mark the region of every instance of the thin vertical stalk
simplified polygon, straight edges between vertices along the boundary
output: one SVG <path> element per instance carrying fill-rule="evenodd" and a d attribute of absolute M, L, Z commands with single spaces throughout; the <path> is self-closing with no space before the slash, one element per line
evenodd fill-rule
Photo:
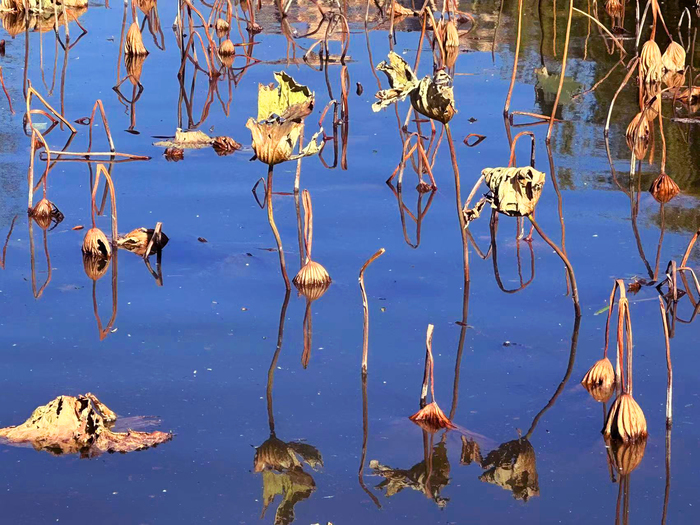
<path fill-rule="evenodd" d="M 385 249 L 381 248 L 365 262 L 360 271 L 359 276 L 359 284 L 362 296 L 364 317 L 363 320 L 363 345 L 362 364 L 361 366 L 363 375 L 367 373 L 368 349 L 369 323 L 368 301 L 364 284 L 364 273 L 367 268 L 372 262 L 385 253 Z"/>
<path fill-rule="evenodd" d="M 672 405 L 673 383 L 673 375 L 671 358 L 670 347 L 669 331 L 663 299 L 659 297 L 660 310 L 664 332 L 666 353 L 667 375 L 667 387 L 666 410 L 666 423 L 668 430 L 672 425 Z"/>
<path fill-rule="evenodd" d="M 464 216 L 462 212 L 461 187 L 459 170 L 457 160 L 455 148 L 449 124 L 448 122 L 444 126 L 446 131 L 450 152 L 454 175 L 456 204 L 457 211 L 463 248 L 463 261 L 464 279 L 465 283 L 470 281 L 469 268 L 468 241 L 466 230 L 466 224 Z"/>
<path fill-rule="evenodd" d="M 507 97 L 503 111 L 504 115 L 508 115 L 509 111 L 513 88 L 515 83 L 517 70 L 519 53 L 521 40 L 522 18 L 523 0 L 518 0 L 518 21 L 516 43 L 516 47 L 514 57 L 514 61 L 512 74 Z"/>
<path fill-rule="evenodd" d="M 573 10 L 573 0 L 569 0 L 569 9 L 565 41 L 559 84 L 550 119 L 546 139 L 546 143 L 549 144 L 551 139 L 551 133 L 555 119 L 556 112 L 559 102 L 565 76 L 567 60 Z"/>
<path fill-rule="evenodd" d="M 275 223 L 273 213 L 272 199 L 273 193 L 273 171 L 274 165 L 270 164 L 268 168 L 267 183 L 267 191 L 266 193 L 268 221 L 273 232 L 277 246 L 281 270 L 286 289 L 290 290 L 291 288 L 286 269 L 286 265 L 282 243 L 280 235 Z"/>

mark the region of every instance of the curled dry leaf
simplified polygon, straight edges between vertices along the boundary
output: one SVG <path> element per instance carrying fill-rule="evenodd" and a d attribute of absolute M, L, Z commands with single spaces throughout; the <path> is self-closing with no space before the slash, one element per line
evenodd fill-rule
<path fill-rule="evenodd" d="M 644 438 L 647 436 L 647 423 L 643 412 L 641 408 L 630 394 L 623 393 L 615 400 L 610 409 L 603 432 L 605 438 L 610 438 L 628 442 Z"/>
<path fill-rule="evenodd" d="M 665 173 L 661 173 L 652 183 L 649 191 L 658 203 L 667 203 L 680 193 L 680 189 L 673 179 Z"/>
<path fill-rule="evenodd" d="M 445 124 L 449 122 L 456 113 L 454 95 L 451 77 L 444 71 L 440 69 L 432 78 L 427 76 L 420 81 L 416 89 L 411 92 L 411 100 L 413 107 L 418 113 Z"/>
<path fill-rule="evenodd" d="M 314 105 L 314 94 L 305 86 L 299 84 L 290 76 L 283 72 L 275 72 L 275 77 L 279 85 L 259 85 L 257 121 L 250 117 L 245 126 L 251 131 L 253 149 L 257 158 L 266 164 L 273 165 L 290 160 L 294 160 L 319 153 L 323 144 L 317 142 L 322 129 L 315 133 L 300 153 L 294 154 L 303 125 L 303 120 L 312 112 Z"/>
<path fill-rule="evenodd" d="M 486 183 L 492 193 L 492 207 L 499 212 L 508 216 L 526 216 L 532 214 L 539 200 L 545 180 L 545 174 L 531 167 L 511 167 L 507 168 L 487 168 L 481 171 Z"/>
<path fill-rule="evenodd" d="M 417 424 L 426 431 L 433 433 L 443 429 L 454 429 L 456 427 L 443 412 L 434 400 L 409 418 L 410 420 Z"/>
<path fill-rule="evenodd" d="M 133 230 L 127 234 L 117 239 L 117 246 L 140 256 L 144 255 L 155 230 L 142 227 Z M 162 250 L 169 242 L 168 236 L 161 232 L 159 237 L 155 240 L 151 248 L 149 255 L 155 254 L 158 250 Z"/>
<path fill-rule="evenodd" d="M 376 112 L 400 100 L 402 101 L 417 87 L 418 83 L 417 77 L 407 62 L 392 50 L 388 55 L 388 60 L 384 61 L 377 65 L 376 69 L 384 73 L 388 78 L 390 89 L 378 91 L 374 96 L 379 100 L 372 105 L 372 110 Z"/>
<path fill-rule="evenodd" d="M 393 11 L 395 17 L 414 16 L 417 14 L 413 10 L 405 7 L 394 0 L 391 7 Z"/>
<path fill-rule="evenodd" d="M 0 429 L 0 439 L 12 444 L 30 444 L 37 450 L 45 450 L 55 455 L 70 454 L 79 454 L 83 457 L 95 457 L 107 452 L 118 452 L 123 453 L 147 449 L 172 439 L 172 434 L 163 432 L 113 432 L 108 425 L 116 420 L 116 415 L 91 394 L 76 396 L 59 396 L 46 405 L 38 407 L 24 423 L 18 426 L 8 427 Z"/>
<path fill-rule="evenodd" d="M 482 468 L 487 469 L 479 478 L 483 482 L 492 483 L 512 492 L 515 499 L 526 501 L 533 496 L 539 496 L 539 487 L 535 453 L 534 449 L 527 439 L 519 439 L 501 444 L 498 449 L 490 452 L 482 462 Z"/>
<path fill-rule="evenodd" d="M 605 3 L 605 9 L 607 13 L 611 18 L 616 19 L 621 16 L 623 8 L 622 2 L 619 0 L 607 0 Z"/>

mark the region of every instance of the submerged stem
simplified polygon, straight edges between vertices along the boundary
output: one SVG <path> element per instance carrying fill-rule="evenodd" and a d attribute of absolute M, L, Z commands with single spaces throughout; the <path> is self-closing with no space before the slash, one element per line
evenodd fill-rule
<path fill-rule="evenodd" d="M 278 230 L 274 221 L 272 201 L 273 177 L 273 171 L 274 165 L 270 164 L 268 168 L 267 185 L 267 194 L 266 192 L 268 220 L 276 241 L 279 257 L 282 275 L 285 283 L 286 289 L 290 290 L 291 288 L 286 269 L 286 265 L 282 243 Z"/>

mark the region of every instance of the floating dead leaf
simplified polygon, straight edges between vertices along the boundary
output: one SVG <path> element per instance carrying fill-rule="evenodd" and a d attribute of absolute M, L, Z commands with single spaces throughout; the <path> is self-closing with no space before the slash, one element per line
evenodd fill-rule
<path fill-rule="evenodd" d="M 76 231 L 84 229 L 84 226 L 82 225 L 77 225 L 72 228 L 73 231 Z"/>
<path fill-rule="evenodd" d="M 545 180 L 545 174 L 531 167 L 510 167 L 508 168 L 487 168 L 482 171 L 482 175 L 492 194 L 492 207 L 499 212 L 508 216 L 528 216 L 534 211 L 541 194 Z"/>
<path fill-rule="evenodd" d="M 187 131 L 177 127 L 175 137 L 171 140 L 164 140 L 156 142 L 152 145 L 160 147 L 181 149 L 200 149 L 209 147 L 213 144 L 214 139 L 203 132 L 199 130 L 193 130 Z"/>
<path fill-rule="evenodd" d="M 526 501 L 533 496 L 539 496 L 539 487 L 535 453 L 534 449 L 527 439 L 522 438 L 501 444 L 498 449 L 490 452 L 483 461 L 482 468 L 487 469 L 479 478 L 481 481 L 497 485 L 511 492 L 515 499 Z"/>
<path fill-rule="evenodd" d="M 212 145 L 213 148 L 217 154 L 217 155 L 222 156 L 230 155 L 241 148 L 241 144 L 236 141 L 232 138 L 227 136 L 219 136 L 214 138 Z"/>
<path fill-rule="evenodd" d="M 392 50 L 388 55 L 388 61 L 383 61 L 377 65 L 376 69 L 384 73 L 387 77 L 390 85 L 390 89 L 378 91 L 374 96 L 379 100 L 372 105 L 372 110 L 376 112 L 400 100 L 402 101 L 417 87 L 418 83 L 417 77 L 407 62 Z"/>
<path fill-rule="evenodd" d="M 644 286 L 648 284 L 648 280 L 641 278 L 640 280 L 639 278 L 634 280 L 634 282 L 629 283 L 627 289 L 627 291 L 631 293 L 636 295 L 641 289 Z"/>
<path fill-rule="evenodd" d="M 116 415 L 91 394 L 76 396 L 59 396 L 46 405 L 38 407 L 24 423 L 18 426 L 8 427 L 0 429 L 0 439 L 12 445 L 30 444 L 37 450 L 45 450 L 55 455 L 76 454 L 87 458 L 96 457 L 107 452 L 112 453 L 117 452 L 124 453 L 147 449 L 172 439 L 172 434 L 161 432 L 113 432 L 108 425 L 116 420 Z"/>
<path fill-rule="evenodd" d="M 359 97 L 360 96 L 363 94 L 363 87 L 361 83 L 357 81 L 356 86 L 356 93 Z"/>
<path fill-rule="evenodd" d="M 184 159 L 184 150 L 179 148 L 171 147 L 165 149 L 164 154 L 165 159 L 170 162 L 178 162 Z"/>
<path fill-rule="evenodd" d="M 452 79 L 444 70 L 440 70 L 432 77 L 424 77 L 419 83 L 416 89 L 411 92 L 411 100 L 413 107 L 418 113 L 445 124 L 451 120 L 456 112 L 454 96 L 452 85 Z"/>
<path fill-rule="evenodd" d="M 117 246 L 140 256 L 144 255 L 154 233 L 154 229 L 149 229 L 142 227 L 133 230 L 127 234 L 117 239 Z M 158 250 L 162 250 L 169 242 L 168 236 L 161 232 L 152 245 L 149 255 L 155 254 Z"/>

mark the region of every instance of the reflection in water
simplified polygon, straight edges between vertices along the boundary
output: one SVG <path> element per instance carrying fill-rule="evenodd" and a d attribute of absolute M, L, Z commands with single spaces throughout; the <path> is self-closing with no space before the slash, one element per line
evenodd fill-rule
<path fill-rule="evenodd" d="M 310 497 L 316 488 L 313 477 L 303 469 L 303 462 L 315 470 L 323 465 L 322 455 L 315 447 L 298 441 L 284 442 L 276 437 L 273 407 L 273 391 L 274 375 L 282 347 L 285 319 L 291 291 L 287 290 L 282 304 L 276 349 L 268 371 L 267 390 L 267 406 L 270 437 L 256 449 L 254 460 L 254 471 L 263 475 L 263 506 L 261 518 L 264 516 L 269 506 L 279 494 L 282 498 L 275 514 L 274 525 L 288 525 L 294 521 L 294 508 L 297 503 Z"/>
<path fill-rule="evenodd" d="M 430 190 L 428 200 L 423 210 L 422 201 L 426 192 L 418 190 L 418 198 L 416 206 L 416 214 L 414 215 L 408 207 L 403 203 L 403 191 L 400 187 L 396 188 L 387 180 L 387 184 L 396 197 L 398 203 L 403 234 L 406 242 L 409 246 L 415 249 L 419 247 L 421 240 L 421 230 L 422 222 L 429 210 L 437 190 L 435 189 Z M 415 243 L 412 243 L 407 231 L 406 220 L 406 214 L 416 224 Z"/>
<path fill-rule="evenodd" d="M 445 441 L 446 432 L 438 444 L 433 446 L 435 434 L 423 430 L 423 437 L 424 459 L 407 470 L 389 467 L 381 464 L 376 460 L 369 461 L 374 474 L 386 479 L 375 487 L 385 491 L 388 498 L 407 488 L 421 492 L 427 497 L 433 500 L 441 508 L 445 507 L 449 501 L 449 498 L 445 498 L 440 495 L 443 488 L 449 484 L 450 478 L 450 465 L 447 455 L 447 449 Z"/>

